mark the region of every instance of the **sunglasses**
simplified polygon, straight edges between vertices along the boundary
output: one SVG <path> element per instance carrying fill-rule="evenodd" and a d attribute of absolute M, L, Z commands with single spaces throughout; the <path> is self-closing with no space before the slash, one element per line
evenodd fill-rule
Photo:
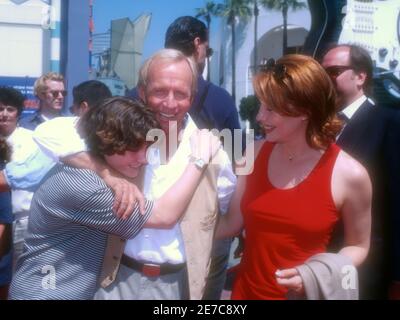
<path fill-rule="evenodd" d="M 261 62 L 261 63 L 258 67 L 258 69 L 262 72 L 269 73 L 267 72 L 272 72 L 275 78 L 281 80 L 287 76 L 288 76 L 287 71 L 287 69 L 285 65 L 281 63 L 276 63 L 275 59 L 271 58 L 267 60 L 265 57 Z"/>
<path fill-rule="evenodd" d="M 349 66 L 332 66 L 325 68 L 325 70 L 330 77 L 335 79 L 343 73 L 348 70 L 353 70 L 353 67 Z"/>
<path fill-rule="evenodd" d="M 67 96 L 67 91 L 65 90 L 52 90 L 47 92 L 50 93 L 53 97 L 54 99 L 58 98 L 60 94 L 64 97 Z"/>
<path fill-rule="evenodd" d="M 206 50 L 206 57 L 208 58 L 212 56 L 214 51 L 213 50 L 212 48 L 208 47 Z"/>

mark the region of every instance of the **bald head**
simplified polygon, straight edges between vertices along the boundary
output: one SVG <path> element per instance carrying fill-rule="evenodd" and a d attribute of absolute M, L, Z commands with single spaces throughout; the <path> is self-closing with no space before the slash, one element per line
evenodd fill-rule
<path fill-rule="evenodd" d="M 372 78 L 372 62 L 368 52 L 359 47 L 351 45 L 342 45 L 330 49 L 324 56 L 321 63 L 329 75 L 335 86 L 337 93 L 340 110 L 344 108 L 356 100 L 363 95 L 370 95 Z"/>

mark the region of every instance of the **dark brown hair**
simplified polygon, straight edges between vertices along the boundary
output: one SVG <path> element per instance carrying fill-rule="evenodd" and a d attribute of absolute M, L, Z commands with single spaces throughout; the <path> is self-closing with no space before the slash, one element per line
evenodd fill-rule
<path fill-rule="evenodd" d="M 342 125 L 341 121 L 336 116 L 335 110 L 336 96 L 335 91 L 331 81 L 325 71 L 315 59 L 304 55 L 294 54 L 285 56 L 276 61 L 276 68 L 266 69 L 257 73 L 253 80 L 254 89 L 259 99 L 270 106 L 274 110 L 283 115 L 297 117 L 303 115 L 307 116 L 308 120 L 308 124 L 306 132 L 306 139 L 308 144 L 312 147 L 318 149 L 324 149 L 331 143 L 335 141 L 336 136 L 340 130 Z M 279 71 L 280 75 L 273 71 L 274 69 Z"/>
<path fill-rule="evenodd" d="M 0 137 L 0 170 L 2 170 L 7 162 L 9 162 L 11 157 L 11 148 L 4 137 Z"/>
<path fill-rule="evenodd" d="M 136 151 L 146 143 L 146 136 L 149 130 L 160 127 L 153 112 L 138 101 L 134 101 L 123 97 L 115 97 L 104 100 L 104 102 L 92 108 L 79 120 L 78 129 L 81 136 L 85 141 L 90 151 L 96 155 L 102 157 L 105 155 L 121 154 L 128 150 Z"/>

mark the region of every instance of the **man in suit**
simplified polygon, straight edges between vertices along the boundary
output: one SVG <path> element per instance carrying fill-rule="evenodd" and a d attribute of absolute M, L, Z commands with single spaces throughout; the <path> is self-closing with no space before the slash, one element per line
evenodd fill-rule
<path fill-rule="evenodd" d="M 400 294 L 400 218 L 400 178 L 399 174 L 400 170 L 400 111 L 376 106 L 370 98 L 372 91 L 372 71 L 373 63 L 367 51 L 360 47 L 353 45 L 337 45 L 326 52 L 321 63 L 331 78 L 335 86 L 338 100 L 338 115 L 344 122 L 344 128 L 338 138 L 337 143 L 340 147 L 358 160 L 366 167 L 373 183 L 373 192 L 371 245 L 369 257 L 359 271 L 360 279 L 360 299 L 387 299 L 390 285 L 393 293 Z"/>

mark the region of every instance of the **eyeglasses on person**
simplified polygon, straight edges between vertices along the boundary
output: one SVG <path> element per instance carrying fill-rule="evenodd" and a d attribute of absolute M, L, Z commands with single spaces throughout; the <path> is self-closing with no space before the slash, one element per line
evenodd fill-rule
<path fill-rule="evenodd" d="M 341 66 L 338 65 L 334 66 L 330 66 L 325 68 L 325 70 L 330 77 L 335 79 L 343 73 L 348 70 L 352 70 L 355 69 L 351 66 Z"/>
<path fill-rule="evenodd" d="M 61 93 L 62 97 L 68 96 L 67 95 L 67 91 L 65 90 L 51 90 L 47 92 L 50 93 L 53 97 L 54 99 L 58 98 Z"/>

